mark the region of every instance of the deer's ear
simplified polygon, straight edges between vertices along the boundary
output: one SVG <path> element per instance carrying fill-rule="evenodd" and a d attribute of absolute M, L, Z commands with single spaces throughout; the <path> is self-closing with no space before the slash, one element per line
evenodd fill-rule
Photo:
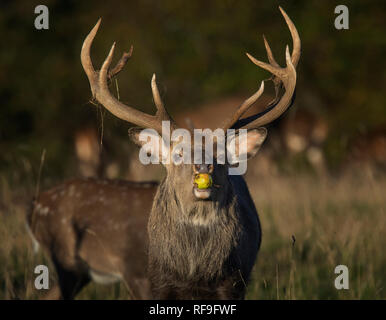
<path fill-rule="evenodd" d="M 145 141 L 141 141 L 140 137 L 141 131 L 142 133 L 143 128 L 137 127 L 133 127 L 128 130 L 129 139 L 130 138 L 137 146 L 141 147 L 147 142 Z"/>
<path fill-rule="evenodd" d="M 256 129 L 250 130 L 248 131 L 247 140 L 247 158 L 250 158 L 255 156 L 256 154 L 260 149 L 267 136 L 267 130 L 265 127 L 261 127 Z"/>
<path fill-rule="evenodd" d="M 142 149 L 140 151 L 140 156 L 146 154 L 150 156 L 151 154 L 153 163 L 157 163 L 156 157 L 158 160 L 165 159 L 168 155 L 170 149 L 165 143 L 161 136 L 153 129 L 144 129 L 136 127 L 129 129 L 128 133 L 131 140 Z"/>
<path fill-rule="evenodd" d="M 256 155 L 263 143 L 266 138 L 267 134 L 267 129 L 261 126 L 260 128 L 248 130 L 246 137 L 239 137 L 238 134 L 233 137 L 234 143 L 235 159 L 233 156 L 233 162 L 236 163 L 243 159 L 247 160 L 251 158 Z"/>

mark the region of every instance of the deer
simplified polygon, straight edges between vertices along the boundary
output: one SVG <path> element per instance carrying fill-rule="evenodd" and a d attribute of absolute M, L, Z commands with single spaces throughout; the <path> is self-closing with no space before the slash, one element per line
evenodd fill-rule
<path fill-rule="evenodd" d="M 103 284 L 107 284 L 122 281 L 126 287 L 131 298 L 136 299 L 148 299 L 152 296 L 146 270 L 147 260 L 147 223 L 152 204 L 158 185 L 157 181 L 144 181 L 138 182 L 115 179 L 105 179 L 93 177 L 84 177 L 69 180 L 35 196 L 27 213 L 27 232 L 32 238 L 35 252 L 41 247 L 49 254 L 56 271 L 58 282 L 41 298 L 49 300 L 63 299 L 67 300 L 74 299 L 79 292 L 91 281 Z M 98 158 L 93 162 L 98 162 L 99 148 L 95 132 L 90 135 L 87 130 L 83 135 L 87 135 L 86 139 L 80 139 L 76 143 L 76 151 L 81 161 L 91 163 L 90 159 Z M 128 52 L 123 54 L 115 68 L 109 70 L 109 80 L 117 75 L 131 56 L 132 49 Z M 86 171 L 88 176 L 91 171 Z"/>
<path fill-rule="evenodd" d="M 48 252 L 57 274 L 58 283 L 41 298 L 49 300 L 63 299 L 68 300 L 73 299 L 91 280 L 97 283 L 106 284 L 122 281 L 132 299 L 149 299 L 151 294 L 146 272 L 147 258 L 147 237 L 146 228 L 153 199 L 158 186 L 158 182 L 134 182 L 122 180 L 115 180 L 91 178 L 74 178 L 39 194 L 33 201 L 27 216 L 27 222 L 28 230 L 34 242 L 35 251 L 42 247 Z"/>
<path fill-rule="evenodd" d="M 50 251 L 57 269 L 70 274 L 70 278 L 79 279 L 63 291 L 75 293 L 91 278 L 122 279 L 131 284 L 133 280 L 146 278 L 151 297 L 155 299 L 244 299 L 246 291 L 261 243 L 262 235 L 259 217 L 246 183 L 242 175 L 229 175 L 228 170 L 234 163 L 220 163 L 214 153 L 212 163 L 163 163 L 167 175 L 158 185 L 142 187 L 134 185 L 121 192 L 119 200 L 113 182 L 102 183 L 95 180 L 87 182 L 73 182 L 47 192 L 35 200 L 32 213 L 36 212 L 34 224 L 31 213 L 30 222 L 31 230 L 39 242 L 43 242 Z M 268 42 L 264 39 L 269 63 L 262 62 L 247 54 L 252 63 L 271 73 L 276 95 L 264 111 L 247 117 L 242 117 L 264 93 L 264 80 L 256 92 L 242 103 L 220 128 L 227 132 L 234 129 L 236 136 L 226 136 L 227 141 L 234 139 L 236 149 L 244 151 L 242 159 L 249 159 L 257 154 L 267 135 L 266 126 L 280 117 L 293 103 L 296 84 L 296 68 L 300 58 L 301 44 L 297 29 L 283 9 L 279 7 L 292 37 L 293 47 L 291 55 L 287 45 L 285 50 L 286 66 L 280 67 L 273 55 Z M 91 47 L 101 23 L 100 19 L 84 40 L 81 52 L 81 63 L 89 81 L 93 98 L 117 118 L 137 126 L 129 129 L 129 136 L 138 146 L 143 147 L 145 143 L 141 137 L 142 128 L 151 128 L 154 132 L 150 144 L 163 145 L 162 126 L 166 121 L 173 130 L 180 128 L 167 111 L 159 93 L 155 73 L 152 78 L 151 85 L 154 103 L 157 110 L 154 115 L 143 112 L 116 99 L 109 90 L 110 68 L 115 49 L 115 42 L 99 70 L 95 70 L 90 55 Z M 110 233 L 111 229 L 103 230 L 110 223 L 122 223 L 128 218 L 136 219 L 143 218 L 140 226 L 136 225 L 136 233 L 147 234 L 147 238 L 135 248 L 125 242 L 139 238 L 135 234 L 125 235 L 129 228 Z M 54 215 L 50 212 L 61 212 L 62 219 L 69 215 L 72 221 L 65 230 L 71 234 L 71 242 L 68 234 L 59 235 L 59 231 L 52 232 L 51 224 L 59 225 L 57 218 L 37 227 L 39 221 Z M 143 264 L 142 271 L 146 271 L 146 276 L 133 272 L 137 250 L 141 250 Z M 204 188 L 198 188 L 195 180 L 200 174 L 209 177 L 213 183 Z M 61 198 L 60 204 L 52 197 L 65 189 L 66 198 Z M 246 139 L 237 139 L 243 129 L 247 131 Z M 173 142 L 165 151 L 168 155 L 172 155 Z M 116 64 L 123 68 L 127 61 L 122 59 Z M 104 197 L 104 202 L 97 198 L 98 192 Z M 118 211 L 124 217 L 117 220 Z M 139 206 L 132 206 L 136 198 Z M 106 197 L 106 188 L 111 191 Z M 110 268 L 119 264 L 121 268 Z M 114 249 L 118 244 L 121 251 Z M 71 184 L 73 193 L 70 200 Z M 142 226 L 147 219 L 147 227 Z M 190 151 L 193 156 L 194 146 Z M 101 241 L 101 248 L 96 244 Z M 147 250 L 143 250 L 145 242 Z"/>
<path fill-rule="evenodd" d="M 98 135 L 96 130 L 92 127 L 85 127 L 87 128 L 82 128 L 76 131 L 74 135 L 74 147 L 76 155 L 78 162 L 79 171 L 82 177 L 98 177 L 102 175 L 103 169 L 103 163 L 101 153 L 101 146 L 98 140 Z"/>

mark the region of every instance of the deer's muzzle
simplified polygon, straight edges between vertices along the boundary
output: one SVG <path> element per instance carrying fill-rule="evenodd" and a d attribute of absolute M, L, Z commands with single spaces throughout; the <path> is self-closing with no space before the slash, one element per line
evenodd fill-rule
<path fill-rule="evenodd" d="M 195 175 L 194 182 L 194 194 L 196 198 L 201 199 L 208 199 L 210 196 L 212 191 L 211 188 L 213 184 L 213 181 L 211 175 L 207 173 L 200 173 Z"/>

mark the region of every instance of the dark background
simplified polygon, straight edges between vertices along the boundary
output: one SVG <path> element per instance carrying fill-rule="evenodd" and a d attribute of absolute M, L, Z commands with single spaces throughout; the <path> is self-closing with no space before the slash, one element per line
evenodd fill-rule
<path fill-rule="evenodd" d="M 134 54 L 125 69 L 118 77 L 121 100 L 148 112 L 154 112 L 150 87 L 151 73 L 156 72 L 163 98 L 172 115 L 214 99 L 235 95 L 249 96 L 258 88 L 260 81 L 268 76 L 266 72 L 252 65 L 244 54 L 247 50 L 260 60 L 266 60 L 262 35 L 266 35 L 280 64 L 284 64 L 284 48 L 287 43 L 291 45 L 290 35 L 277 6 L 282 5 L 298 28 L 302 41 L 302 54 L 298 70 L 296 109 L 307 111 L 326 120 L 329 125 L 329 133 L 323 147 L 329 169 L 339 168 L 350 150 L 350 145 L 359 138 L 384 133 L 386 121 L 384 88 L 386 73 L 385 1 L 348 1 L 350 16 L 350 30 L 337 30 L 334 26 L 334 8 L 342 2 L 334 1 L 151 1 L 12 1 L 2 0 L 0 4 L 0 32 L 2 39 L 0 54 L 0 171 L 7 171 L 27 160 L 36 172 L 42 150 L 47 149 L 46 168 L 49 176 L 67 176 L 71 173 L 68 164 L 74 162 L 73 135 L 77 129 L 91 125 L 101 131 L 103 117 L 104 136 L 116 143 L 127 140 L 127 124 L 115 119 L 109 114 L 89 103 L 91 96 L 88 82 L 80 64 L 79 55 L 82 41 L 99 17 L 103 17 L 102 25 L 94 43 L 92 54 L 95 67 L 100 66 L 113 41 L 117 41 L 116 61 L 123 50 L 134 44 Z M 50 14 L 50 30 L 35 30 L 34 25 L 34 7 L 39 4 L 47 4 Z M 109 152 L 110 156 L 118 156 L 114 145 Z"/>

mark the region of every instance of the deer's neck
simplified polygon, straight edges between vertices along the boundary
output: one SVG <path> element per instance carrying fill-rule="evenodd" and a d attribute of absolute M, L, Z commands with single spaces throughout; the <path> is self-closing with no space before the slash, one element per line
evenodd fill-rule
<path fill-rule="evenodd" d="M 194 201 L 187 203 L 181 203 L 174 189 L 162 183 L 154 200 L 148 226 L 149 238 L 149 258 L 161 268 L 171 269 L 184 277 L 192 278 L 198 275 L 204 276 L 209 278 L 220 275 L 224 271 L 222 267 L 237 244 L 240 232 L 240 228 L 236 200 L 231 190 L 223 202 L 201 201 Z"/>

